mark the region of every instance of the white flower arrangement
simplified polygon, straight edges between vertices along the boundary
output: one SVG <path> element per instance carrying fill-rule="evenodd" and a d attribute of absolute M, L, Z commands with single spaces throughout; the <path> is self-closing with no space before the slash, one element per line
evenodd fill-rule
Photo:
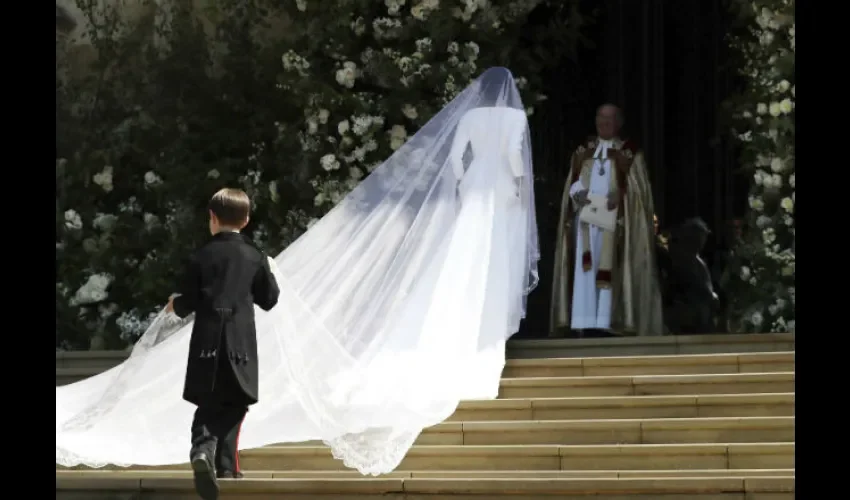
<path fill-rule="evenodd" d="M 310 88 L 314 95 L 304 100 L 304 121 L 296 135 L 307 165 L 320 165 L 311 183 L 314 190 L 313 205 L 323 213 L 343 198 L 370 172 L 392 153 L 400 149 L 407 140 L 430 115 L 453 98 L 478 74 L 482 40 L 488 40 L 486 32 L 500 33 L 500 26 L 518 22 L 537 3 L 529 0 L 507 0 L 491 4 L 477 0 L 450 2 L 435 0 L 381 0 L 384 10 L 375 17 L 367 17 L 355 8 L 348 16 L 337 13 L 341 39 L 322 46 L 322 50 L 299 49 L 297 53 L 291 50 L 282 55 L 283 79 L 277 86 L 290 96 L 294 89 Z M 434 44 L 428 22 L 456 23 L 458 36 L 441 46 Z M 360 89 L 375 84 L 392 90 L 389 97 Z M 432 92 L 435 80 L 438 99 L 421 100 L 422 89 Z M 357 52 L 350 52 L 342 38 L 357 40 Z M 518 87 L 529 88 L 529 79 L 516 74 Z M 332 78 L 326 95 L 318 81 L 327 81 L 328 75 Z M 333 67 L 333 75 L 321 74 L 317 68 Z M 304 12 L 301 1 L 293 15 Z M 543 96 L 535 95 L 530 103 L 542 100 Z M 528 114 L 534 113 L 529 105 Z"/>
<path fill-rule="evenodd" d="M 794 276 L 795 272 L 795 177 L 794 118 L 795 102 L 794 67 L 795 47 L 794 0 L 741 0 L 739 4 L 744 15 L 749 15 L 751 20 L 749 32 L 731 40 L 731 44 L 744 58 L 741 74 L 747 81 L 746 89 L 735 104 L 736 129 L 734 135 L 741 143 L 743 163 L 753 171 L 749 201 L 751 225 L 748 237 L 736 249 L 738 268 L 730 270 L 730 283 L 739 285 L 736 290 L 731 290 L 743 329 L 756 332 L 768 331 L 793 332 L 795 328 Z"/>
<path fill-rule="evenodd" d="M 206 223 L 196 207 L 197 198 L 224 185 L 242 185 L 255 205 L 250 235 L 258 245 L 274 253 L 295 240 L 393 154 L 411 155 L 403 164 L 428 162 L 409 141 L 411 136 L 485 68 L 508 58 L 530 113 L 543 96 L 538 94 L 540 69 L 547 63 L 516 43 L 518 29 L 540 0 L 381 0 L 370 2 L 296 0 L 276 3 L 270 11 L 226 2 L 220 12 L 235 12 L 265 37 L 268 17 L 287 20 L 287 29 L 269 34 L 275 40 L 252 40 L 258 50 L 226 52 L 205 62 L 196 61 L 198 81 L 215 80 L 214 93 L 182 93 L 178 100 L 192 106 L 159 105 L 147 98 L 159 94 L 163 80 L 114 79 L 136 85 L 131 93 L 110 88 L 103 106 L 135 111 L 128 117 L 99 113 L 92 136 L 110 139 L 79 145 L 73 134 L 64 138 L 62 157 L 57 159 L 57 323 L 69 332 L 92 331 L 98 340 L 112 334 L 131 344 L 145 329 L 172 285 L 172 273 Z M 189 139 L 197 132 L 218 130 L 215 118 L 193 128 L 175 112 L 215 108 L 210 102 L 254 118 L 221 126 L 227 130 L 219 156 Z M 99 91 L 87 80 L 63 89 L 63 130 L 74 130 L 84 110 L 74 99 Z M 789 77 L 766 102 L 776 102 L 780 113 L 788 107 L 782 101 L 790 97 L 793 114 L 794 79 Z M 580 8 L 568 9 L 563 41 L 578 40 Z M 143 62 L 153 75 L 166 75 L 177 59 L 152 58 Z M 211 54 L 233 37 L 225 28 L 207 34 Z M 167 38 L 169 44 L 199 34 L 173 25 Z M 157 135 L 133 134 L 134 129 L 147 130 L 161 122 L 169 124 Z M 414 180 L 403 168 L 388 172 L 408 184 Z M 135 47 L 135 41 L 114 38 L 112 32 L 102 39 Z M 765 166 L 766 171 L 783 175 L 783 187 L 792 182 L 784 171 L 776 172 Z M 121 178 L 111 164 L 121 158 Z M 241 152 L 245 158 L 231 158 L 231 152 Z M 130 274 L 142 276 L 138 282 L 126 278 Z M 162 247 L 163 236 L 173 244 Z"/>

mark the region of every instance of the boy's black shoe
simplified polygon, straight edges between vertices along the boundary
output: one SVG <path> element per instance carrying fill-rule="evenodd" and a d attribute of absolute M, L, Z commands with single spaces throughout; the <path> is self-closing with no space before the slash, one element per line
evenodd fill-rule
<path fill-rule="evenodd" d="M 204 500 L 217 500 L 219 495 L 219 489 L 214 468 L 210 459 L 204 452 L 200 452 L 192 457 L 191 464 L 193 471 L 195 488 L 200 497 Z"/>
<path fill-rule="evenodd" d="M 244 477 L 244 474 L 241 472 L 236 472 L 225 470 L 217 471 L 216 474 L 217 478 L 224 479 L 240 479 Z"/>

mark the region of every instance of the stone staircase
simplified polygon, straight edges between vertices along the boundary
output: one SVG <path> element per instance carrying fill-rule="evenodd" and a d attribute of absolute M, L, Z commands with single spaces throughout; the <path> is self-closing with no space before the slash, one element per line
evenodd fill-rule
<path fill-rule="evenodd" d="M 285 444 L 244 451 L 240 456 L 247 478 L 222 482 L 222 499 L 264 499 L 271 498 L 345 500 L 390 499 L 394 500 L 495 499 L 676 500 L 786 500 L 795 498 L 794 336 L 785 334 L 762 335 L 723 335 L 635 339 L 532 340 L 511 342 L 498 400 L 466 402 L 445 422 L 424 431 L 396 472 L 377 478 L 364 478 L 333 459 L 327 449 L 316 443 Z M 188 466 L 112 470 L 60 469 L 56 471 L 57 499 L 163 499 L 195 498 Z M 57 385 L 95 374 L 121 361 L 127 353 L 113 352 L 57 353 Z"/>

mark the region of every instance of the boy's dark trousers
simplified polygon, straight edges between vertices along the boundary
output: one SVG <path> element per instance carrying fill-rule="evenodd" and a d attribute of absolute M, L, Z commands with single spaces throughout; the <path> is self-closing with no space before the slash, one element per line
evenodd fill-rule
<path fill-rule="evenodd" d="M 215 388 L 209 400 L 198 406 L 195 412 L 191 428 L 192 440 L 192 448 L 190 453 L 192 457 L 201 452 L 214 459 L 214 465 L 218 476 L 229 473 L 236 475 L 240 473 L 238 453 L 238 443 L 241 426 L 248 409 L 247 404 L 234 396 L 242 392 L 227 358 L 221 360 L 216 375 Z"/>

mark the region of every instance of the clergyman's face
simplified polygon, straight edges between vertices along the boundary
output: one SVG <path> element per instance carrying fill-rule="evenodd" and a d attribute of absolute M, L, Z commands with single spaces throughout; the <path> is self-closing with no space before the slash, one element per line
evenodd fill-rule
<path fill-rule="evenodd" d="M 599 108 L 596 117 L 596 127 L 598 136 L 602 139 L 610 139 L 616 137 L 619 131 L 619 126 L 617 118 L 617 110 L 614 106 L 606 105 Z"/>

